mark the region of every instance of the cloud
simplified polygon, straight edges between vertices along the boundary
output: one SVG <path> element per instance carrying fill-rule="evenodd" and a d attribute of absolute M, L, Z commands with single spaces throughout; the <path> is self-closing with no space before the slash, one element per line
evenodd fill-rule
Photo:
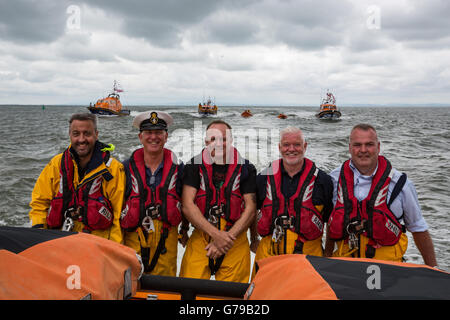
<path fill-rule="evenodd" d="M 203 94 L 216 96 L 217 101 L 232 103 L 265 104 L 316 104 L 322 88 L 334 88 L 341 103 L 364 101 L 386 103 L 386 99 L 410 103 L 424 98 L 449 100 L 450 40 L 450 4 L 442 0 L 345 0 L 341 1 L 325 0 L 319 2 L 310 0 L 231 0 L 211 1 L 197 0 L 137 1 L 100 0 L 86 1 L 0 1 L 0 103 L 49 101 L 86 104 L 109 90 L 114 79 L 120 80 L 127 92 L 122 97 L 130 103 L 197 103 Z M 379 9 L 379 20 L 372 20 L 374 11 L 369 8 Z M 380 24 L 372 29 L 374 21 Z"/>
<path fill-rule="evenodd" d="M 14 0 L 16 1 L 0 0 L 0 39 L 7 40 L 24 44 L 30 44 L 46 42 L 51 42 L 59 38 L 64 32 L 66 21 L 65 11 L 68 5 L 65 1 L 56 1 L 45 0 L 36 2 L 32 2 L 24 0 Z"/>
<path fill-rule="evenodd" d="M 98 0 L 86 2 L 87 5 L 100 9 L 109 8 L 112 22 L 117 21 L 121 21 L 122 32 L 127 36 L 132 37 L 142 38 L 154 45 L 165 47 L 177 47 L 182 41 L 181 35 L 185 29 L 198 23 L 215 11 L 217 7 L 221 5 L 221 1 L 186 0 L 182 1 L 173 0 L 157 1 L 117 1 Z"/>
<path fill-rule="evenodd" d="M 252 18 L 253 16 L 244 11 L 228 11 L 222 10 L 206 18 L 200 23 L 192 27 L 190 40 L 196 43 L 220 43 L 226 45 L 242 45 L 256 43 L 261 39 L 258 38 L 259 28 L 258 21 Z"/>

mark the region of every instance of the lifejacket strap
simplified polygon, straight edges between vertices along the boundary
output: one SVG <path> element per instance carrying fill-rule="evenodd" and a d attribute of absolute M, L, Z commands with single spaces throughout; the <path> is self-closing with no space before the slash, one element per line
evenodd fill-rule
<path fill-rule="evenodd" d="M 298 239 L 295 241 L 295 245 L 294 249 L 293 254 L 303 254 L 303 250 L 304 244 L 300 239 Z"/>
<path fill-rule="evenodd" d="M 147 257 L 146 262 L 142 261 L 145 265 L 145 272 L 149 272 L 148 273 L 152 272 L 156 265 L 161 254 L 165 254 L 167 251 L 165 244 L 165 242 L 168 236 L 169 230 L 168 228 L 164 227 L 162 229 L 162 233 L 159 241 L 154 255 L 153 256 L 152 260 L 149 265 L 148 263 L 149 259 L 149 253 Z M 149 250 L 150 252 L 150 248 L 146 248 Z"/>

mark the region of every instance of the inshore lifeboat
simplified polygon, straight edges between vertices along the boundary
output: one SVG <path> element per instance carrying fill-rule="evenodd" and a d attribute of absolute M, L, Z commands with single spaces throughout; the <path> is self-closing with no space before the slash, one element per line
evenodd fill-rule
<path fill-rule="evenodd" d="M 198 113 L 201 115 L 205 116 L 212 115 L 216 115 L 218 110 L 218 108 L 216 104 L 212 102 L 211 98 L 207 98 L 209 99 L 205 102 L 205 100 L 203 103 L 199 103 L 198 108 Z"/>
<path fill-rule="evenodd" d="M 249 109 L 248 109 L 243 112 L 241 114 L 242 117 L 247 118 L 253 116 L 253 115 Z"/>
<path fill-rule="evenodd" d="M 341 117 L 341 113 L 337 107 L 336 104 L 336 100 L 334 96 L 331 92 L 327 91 L 326 97 L 323 99 L 318 112 L 317 111 L 316 117 L 322 120 L 337 120 Z"/>
<path fill-rule="evenodd" d="M 32 228 L 0 226 L 0 282 L 2 286 L 0 292 L 0 300 L 77 300 L 81 299 L 108 300 L 112 299 L 189 300 L 211 299 L 290 300 L 370 300 L 415 299 L 450 300 L 450 273 L 424 265 L 363 258 L 329 258 L 298 254 L 290 254 L 274 256 L 258 260 L 258 270 L 249 284 L 226 281 L 172 277 L 144 274 L 142 261 L 133 249 L 112 241 L 91 234 Z M 268 312 L 267 308 L 260 311 Z"/>
<path fill-rule="evenodd" d="M 98 99 L 96 103 L 92 107 L 92 103 L 87 108 L 91 113 L 101 115 L 108 115 L 117 116 L 130 115 L 130 110 L 122 109 L 122 104 L 120 101 L 120 97 L 118 92 L 123 92 L 123 90 L 118 88 L 116 80 L 114 81 L 113 92 L 105 98 Z"/>
<path fill-rule="evenodd" d="M 286 119 L 287 117 L 288 116 L 282 113 L 280 113 L 277 117 L 277 118 L 282 119 Z"/>

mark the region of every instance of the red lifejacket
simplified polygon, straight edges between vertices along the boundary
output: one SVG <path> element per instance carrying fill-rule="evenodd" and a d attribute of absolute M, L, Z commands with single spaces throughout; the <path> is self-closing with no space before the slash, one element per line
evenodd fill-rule
<path fill-rule="evenodd" d="M 85 226 L 85 230 L 101 230 L 109 228 L 112 224 L 113 220 L 113 209 L 110 201 L 103 195 L 102 186 L 103 180 L 110 181 L 113 177 L 107 169 L 99 171 L 89 178 L 84 180 L 75 188 L 73 183 L 74 175 L 74 168 L 73 159 L 69 149 L 66 149 L 61 159 L 60 172 L 60 181 L 59 190 L 56 196 L 52 199 L 47 219 L 47 225 L 51 228 L 60 228 L 63 224 L 63 219 L 70 218 L 82 222 Z M 109 152 L 102 152 L 103 162 L 108 163 L 110 156 Z"/>
<path fill-rule="evenodd" d="M 376 173 L 373 177 L 370 190 L 366 198 L 359 202 L 354 193 L 354 175 L 350 165 L 350 160 L 345 161 L 340 172 L 336 204 L 329 218 L 329 235 L 331 239 L 336 240 L 346 239 L 349 237 L 347 227 L 352 223 L 363 223 L 364 227 L 362 233 L 371 240 L 369 244 L 384 246 L 388 246 L 396 244 L 400 239 L 403 229 L 398 220 L 388 207 L 386 200 L 390 181 L 394 171 L 389 161 L 384 156 L 378 156 L 378 168 Z"/>
<path fill-rule="evenodd" d="M 272 232 L 277 218 L 281 216 L 288 217 L 292 223 L 290 223 L 290 229 L 294 232 L 298 234 L 302 242 L 314 240 L 322 236 L 323 232 L 323 220 L 322 215 L 315 207 L 312 200 L 312 195 L 314 188 L 316 178 L 319 170 L 311 160 L 305 158 L 303 170 L 300 176 L 298 186 L 296 192 L 287 200 L 282 192 L 282 180 L 281 159 L 274 161 L 267 170 L 267 177 L 266 196 L 261 209 L 261 218 L 258 223 L 257 227 L 258 233 L 262 236 L 266 236 Z"/>
<path fill-rule="evenodd" d="M 209 218 L 210 210 L 214 208 L 219 208 L 221 212 L 221 216 L 226 220 L 229 226 L 239 219 L 244 209 L 244 204 L 242 195 L 240 189 L 240 182 L 242 167 L 244 160 L 236 149 L 232 147 L 233 157 L 233 161 L 228 166 L 224 184 L 220 189 L 216 189 L 213 180 L 213 166 L 208 150 L 204 149 L 201 154 L 201 163 L 199 166 L 200 182 L 200 186 L 195 198 L 195 203 L 206 218 Z"/>
<path fill-rule="evenodd" d="M 129 165 L 132 186 L 130 195 L 126 200 L 124 209 L 121 214 L 120 223 L 122 227 L 128 231 L 131 231 L 142 225 L 142 221 L 148 214 L 151 218 L 160 220 L 164 223 L 166 227 L 177 226 L 181 220 L 181 207 L 180 198 L 176 191 L 176 183 L 178 178 L 178 164 L 173 160 L 177 157 L 169 150 L 164 148 L 164 160 L 162 178 L 161 182 L 154 191 L 146 184 L 146 169 L 144 159 L 144 150 L 141 148 L 135 151 L 130 158 Z"/>

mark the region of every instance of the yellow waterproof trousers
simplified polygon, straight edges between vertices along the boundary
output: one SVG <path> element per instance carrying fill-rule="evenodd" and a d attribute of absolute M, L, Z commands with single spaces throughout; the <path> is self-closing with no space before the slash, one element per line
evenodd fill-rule
<path fill-rule="evenodd" d="M 290 254 L 294 253 L 295 243 L 298 238 L 298 234 L 295 233 L 288 229 L 286 232 L 286 251 L 284 247 L 285 238 L 284 237 L 277 243 L 272 241 L 272 235 L 269 235 L 262 238 L 258 246 L 255 257 L 255 263 L 261 259 L 273 256 L 285 254 Z M 314 240 L 305 242 L 303 245 L 303 249 L 302 253 L 305 254 L 317 256 L 323 256 L 322 237 L 318 237 L 320 238 Z M 252 279 L 254 278 L 256 270 L 254 265 L 252 275 Z"/>
<path fill-rule="evenodd" d="M 246 283 L 249 281 L 250 269 L 250 249 L 247 236 L 247 232 L 242 232 L 235 241 L 233 246 L 225 255 L 221 265 L 215 275 L 215 279 L 221 281 L 229 281 Z M 195 228 L 191 236 L 188 241 L 180 269 L 180 277 L 204 279 L 210 279 L 211 275 L 211 271 L 209 265 L 209 258 L 207 257 L 205 248 L 210 241 L 209 236 L 205 233 Z M 226 222 L 222 218 L 221 225 L 225 226 Z"/>
<path fill-rule="evenodd" d="M 178 227 L 171 227 L 168 232 L 168 236 L 165 241 L 166 252 L 160 254 L 157 263 L 154 268 L 149 274 L 153 275 L 176 276 L 177 268 L 178 235 Z M 141 228 L 139 228 L 133 232 L 124 232 L 124 244 L 136 250 L 137 254 L 141 254 L 141 248 L 150 248 L 149 263 L 151 263 L 162 234 L 162 229 L 163 223 L 159 220 L 153 220 L 155 231 L 150 231 L 146 238 Z"/>
<path fill-rule="evenodd" d="M 392 246 L 383 246 L 375 250 L 375 256 L 372 258 L 381 260 L 401 262 L 404 255 L 407 249 L 408 243 L 408 239 L 406 233 L 402 233 L 401 237 L 398 243 Z M 351 250 L 345 240 L 341 240 L 336 242 L 337 248 L 333 253 L 333 257 L 356 257 L 365 258 L 366 247 L 370 239 L 363 235 L 360 235 L 360 242 L 359 257 L 358 254 L 358 250 Z"/>

